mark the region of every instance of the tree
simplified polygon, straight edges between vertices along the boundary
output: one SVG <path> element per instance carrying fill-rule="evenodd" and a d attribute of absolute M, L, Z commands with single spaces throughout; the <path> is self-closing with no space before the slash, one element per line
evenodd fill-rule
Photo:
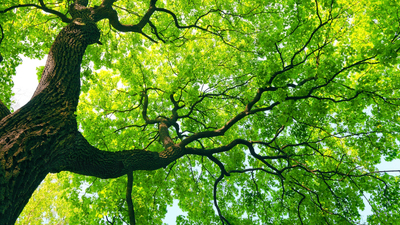
<path fill-rule="evenodd" d="M 99 1 L 7 0 L 0 5 L 2 71 L 0 115 L 0 224 L 13 224 L 16 220 L 27 221 L 36 216 L 46 221 L 73 223 L 136 224 L 160 224 L 172 199 L 178 199 L 180 207 L 189 214 L 178 218 L 179 224 L 352 224 L 360 222 L 360 210 L 364 208 L 363 198 L 367 195 L 374 212 L 367 220 L 375 224 L 399 221 L 399 178 L 377 170 L 375 166 L 383 158 L 390 161 L 399 157 L 399 85 L 400 15 L 398 1 L 347 1 L 323 0 L 319 1 L 265 0 L 250 1 L 224 0 L 161 1 L 107 0 Z M 46 66 L 38 71 L 40 82 L 31 100 L 20 109 L 10 112 L 12 77 L 20 60 L 19 53 L 34 58 L 42 57 L 48 52 Z M 41 188 L 45 194 L 58 194 L 50 198 L 34 194 L 31 205 L 21 214 L 35 190 L 48 174 Z M 51 202 L 44 212 L 34 210 L 42 201 Z"/>

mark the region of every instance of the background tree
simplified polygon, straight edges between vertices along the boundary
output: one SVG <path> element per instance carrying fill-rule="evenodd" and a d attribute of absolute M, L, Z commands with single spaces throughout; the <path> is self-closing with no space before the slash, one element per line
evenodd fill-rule
<path fill-rule="evenodd" d="M 107 0 L 99 1 L 7 0 L 0 4 L 2 71 L 0 117 L 0 224 L 26 223 L 39 220 L 75 224 L 136 224 L 160 224 L 174 198 L 188 215 L 178 217 L 178 224 L 354 224 L 360 221 L 359 210 L 364 208 L 363 197 L 369 192 L 373 215 L 367 219 L 375 224 L 399 221 L 399 178 L 375 170 L 382 157 L 389 161 L 399 157 L 399 85 L 400 14 L 398 1 L 283 1 L 275 0 L 251 1 L 225 0 L 159 1 Z M 10 113 L 12 77 L 20 61 L 19 54 L 34 58 L 43 57 L 48 51 L 47 64 L 40 72 L 40 83 L 31 100 L 20 109 Z M 49 173 L 58 173 L 48 177 L 22 213 L 33 192 Z M 44 202 L 48 203 L 43 212 L 36 207 Z M 44 198 L 47 189 L 56 196 Z"/>

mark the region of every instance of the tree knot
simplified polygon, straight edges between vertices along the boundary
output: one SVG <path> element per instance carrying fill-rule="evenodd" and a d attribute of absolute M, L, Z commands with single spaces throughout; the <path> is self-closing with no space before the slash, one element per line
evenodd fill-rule
<path fill-rule="evenodd" d="M 93 21 L 87 20 L 80 18 L 75 18 L 71 24 L 71 29 L 74 33 L 79 34 L 75 37 L 79 37 L 80 41 L 87 45 L 93 44 L 95 43 L 99 43 L 100 36 L 100 32 L 96 25 Z"/>

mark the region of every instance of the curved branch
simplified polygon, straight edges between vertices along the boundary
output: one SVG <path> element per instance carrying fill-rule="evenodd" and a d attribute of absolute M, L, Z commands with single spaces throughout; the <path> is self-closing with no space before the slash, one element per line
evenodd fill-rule
<path fill-rule="evenodd" d="M 223 175 L 230 176 L 230 174 L 226 171 L 225 167 L 221 161 L 214 157 L 215 156 L 210 155 L 210 156 L 207 157 L 212 161 L 217 164 L 221 171 L 222 176 Z"/>
<path fill-rule="evenodd" d="M 243 139 L 236 139 L 226 145 L 211 149 L 207 149 L 189 148 L 185 148 L 185 152 L 186 154 L 190 154 L 206 156 L 210 156 L 217 153 L 225 152 L 229 151 L 236 146 L 240 144 L 246 145 L 248 148 L 248 146 L 253 144 L 254 143 L 261 143 L 259 142 L 250 142 Z M 289 157 L 285 155 L 267 156 L 261 156 L 257 154 L 260 158 L 265 159 L 278 159 L 287 158 Z"/>
<path fill-rule="evenodd" d="M 297 212 L 298 216 L 299 219 L 302 225 L 304 224 L 300 213 L 300 208 L 301 204 L 306 197 L 306 196 L 299 191 L 297 191 L 297 190 L 293 188 L 291 189 L 297 193 L 302 196 L 302 197 L 299 203 L 298 204 Z"/>
<path fill-rule="evenodd" d="M 323 84 L 318 86 L 312 87 L 308 94 L 309 95 L 310 95 L 316 90 L 326 86 L 332 82 L 338 75 L 347 70 L 353 67 L 358 66 L 364 64 L 377 64 L 375 63 L 367 62 L 370 60 L 376 57 L 376 55 L 363 59 L 351 64 L 352 65 L 346 66 L 344 67 L 335 73 L 327 82 Z"/>
<path fill-rule="evenodd" d="M 152 38 L 148 35 L 143 32 L 139 32 L 139 33 L 151 41 L 155 43 L 159 43 L 157 41 Z"/>
<path fill-rule="evenodd" d="M 21 4 L 13 6 L 12 6 L 1 11 L 0 10 L 0 14 L 5 13 L 14 9 L 18 8 L 29 7 L 34 7 L 43 10 L 44 12 L 52 14 L 58 16 L 62 21 L 63 22 L 68 23 L 72 22 L 72 19 L 69 18 L 65 15 L 60 12 L 49 8 L 44 4 L 43 0 L 39 0 L 40 6 L 35 4 Z"/>
<path fill-rule="evenodd" d="M 3 28 L 0 23 L 1 36 L 2 35 L 0 40 L 0 44 L 1 46 L 1 42 L 2 42 L 4 38 L 4 33 Z M 3 58 L 0 52 L 0 64 L 3 60 Z M 0 119 L 1 121 L 1 116 Z"/>
<path fill-rule="evenodd" d="M 230 225 L 229 221 L 223 216 L 220 209 L 218 205 L 217 198 L 217 189 L 218 183 L 224 178 L 224 174 L 221 170 L 221 175 L 217 178 L 214 184 L 213 195 L 214 200 L 214 204 L 217 210 L 219 216 L 223 225 L 224 223 L 225 225 L 225 221 L 228 225 Z"/>
<path fill-rule="evenodd" d="M 132 199 L 132 192 L 133 180 L 133 176 L 132 172 L 128 172 L 130 173 L 127 173 L 127 179 L 128 177 L 127 183 L 126 196 L 126 200 L 128 207 L 128 211 L 130 223 L 131 225 L 135 225 L 136 224 L 135 219 L 135 214 Z"/>
<path fill-rule="evenodd" d="M 171 11 L 167 9 L 161 8 L 155 8 L 156 11 L 164 12 L 171 15 L 172 16 L 176 27 L 180 29 L 184 29 L 195 28 L 205 31 L 210 32 L 208 29 L 201 27 L 197 26 L 198 21 L 203 17 L 207 15 L 212 12 L 214 12 L 217 10 L 211 10 L 207 12 L 207 13 L 203 15 L 198 18 L 197 19 L 193 25 L 189 25 L 181 26 L 178 21 L 177 16 Z M 211 33 L 213 33 L 212 31 Z"/>
<path fill-rule="evenodd" d="M 72 19 L 65 17 L 67 16 L 58 11 L 51 9 L 47 7 L 46 6 L 43 1 L 44 0 L 39 0 L 39 2 L 42 8 L 42 10 L 48 13 L 54 14 L 55 15 L 61 18 L 63 22 L 69 23 L 72 22 Z"/>
<path fill-rule="evenodd" d="M 206 138 L 219 136 L 223 136 L 226 131 L 228 130 L 239 121 L 245 117 L 252 114 L 262 111 L 266 111 L 271 110 L 276 106 L 280 104 L 280 102 L 276 102 L 267 107 L 259 109 L 253 110 L 252 109 L 255 104 L 260 100 L 263 93 L 267 91 L 274 91 L 278 89 L 274 87 L 271 87 L 267 88 L 258 88 L 257 93 L 253 99 L 246 105 L 245 110 L 236 115 L 223 126 L 221 128 L 211 131 L 206 131 L 193 134 L 195 135 L 190 136 L 182 141 L 179 145 L 182 147 L 184 147 L 192 142 L 202 138 Z"/>
<path fill-rule="evenodd" d="M 0 23 L 0 27 L 2 38 L 1 36 L 0 42 L 0 46 L 4 38 L 4 33 L 2 25 Z M 0 60 L 0 62 L 1 62 L 1 61 Z"/>
<path fill-rule="evenodd" d="M 143 118 L 146 122 L 146 124 L 155 124 L 161 122 L 161 120 L 159 119 L 150 119 L 147 114 L 148 104 L 148 99 L 147 90 L 146 90 L 142 92 L 143 105 L 142 116 Z"/>
<path fill-rule="evenodd" d="M 166 42 L 163 38 L 160 37 L 157 29 L 155 25 L 149 20 L 148 22 L 150 26 L 153 30 L 153 31 L 157 38 L 163 42 L 163 43 L 167 43 Z"/>

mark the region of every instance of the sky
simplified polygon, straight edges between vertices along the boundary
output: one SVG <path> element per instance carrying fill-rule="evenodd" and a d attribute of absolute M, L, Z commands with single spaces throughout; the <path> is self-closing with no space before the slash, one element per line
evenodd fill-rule
<path fill-rule="evenodd" d="M 36 72 L 36 68 L 40 66 L 45 66 L 46 58 L 39 60 L 33 60 L 22 56 L 23 63 L 17 67 L 16 72 L 16 76 L 13 77 L 14 84 L 13 91 L 15 94 L 12 100 L 15 102 L 11 105 L 13 109 L 16 110 L 28 102 L 36 89 L 38 82 Z M 167 208 L 168 212 L 165 219 L 163 221 L 168 224 L 172 225 L 176 224 L 175 220 L 176 216 L 184 214 L 178 206 L 178 202 L 176 199 L 172 207 Z M 378 164 L 377 166 L 380 171 L 395 170 L 400 170 L 400 160 L 395 160 L 391 162 L 386 162 L 382 159 L 382 163 Z M 366 216 L 371 214 L 371 208 L 368 204 L 364 198 L 364 200 L 366 207 L 362 214 L 362 221 L 366 221 Z M 400 172 L 392 173 L 390 174 L 394 175 L 400 175 Z"/>

